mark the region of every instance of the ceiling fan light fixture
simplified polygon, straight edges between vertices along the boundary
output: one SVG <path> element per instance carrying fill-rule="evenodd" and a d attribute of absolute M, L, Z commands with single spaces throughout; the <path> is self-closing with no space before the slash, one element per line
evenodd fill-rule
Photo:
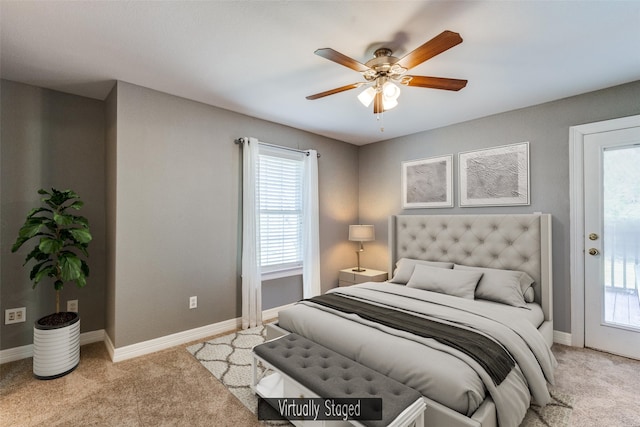
<path fill-rule="evenodd" d="M 397 99 L 400 95 L 400 88 L 396 85 L 388 81 L 382 85 L 382 93 L 383 97 L 382 101 L 384 110 L 388 110 L 393 108 L 398 105 Z"/>
<path fill-rule="evenodd" d="M 330 48 L 317 49 L 314 54 L 361 73 L 364 82 L 354 83 L 305 97 L 307 99 L 314 100 L 364 86 L 368 87 L 356 97 L 367 108 L 373 103 L 373 112 L 380 120 L 384 111 L 396 107 L 401 91 L 399 85 L 454 91 L 458 91 L 466 86 L 467 80 L 427 76 L 405 75 L 407 71 L 461 43 L 463 38 L 456 32 L 446 30 L 399 59 L 393 56 L 391 49 L 385 48 L 377 49 L 374 53 L 374 58 L 363 64 L 358 61 Z M 395 81 L 398 85 L 390 82 Z"/>
<path fill-rule="evenodd" d="M 374 88 L 373 87 L 369 87 L 360 93 L 357 97 L 362 104 L 366 107 L 369 107 L 374 99 L 376 94 L 376 92 Z"/>
<path fill-rule="evenodd" d="M 385 99 L 396 100 L 400 95 L 400 88 L 396 85 L 391 82 L 387 81 L 388 82 L 385 82 L 382 88 L 383 94 Z"/>
<path fill-rule="evenodd" d="M 389 110 L 397 106 L 398 105 L 398 101 L 396 99 L 384 98 L 383 99 L 383 106 L 384 110 Z"/>
<path fill-rule="evenodd" d="M 408 71 L 407 69 L 397 64 L 393 64 L 390 69 L 388 73 L 390 76 L 394 77 L 398 77 Z"/>

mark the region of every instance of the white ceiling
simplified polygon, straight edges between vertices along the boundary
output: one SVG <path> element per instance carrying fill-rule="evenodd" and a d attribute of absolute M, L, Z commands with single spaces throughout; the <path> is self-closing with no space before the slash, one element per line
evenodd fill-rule
<path fill-rule="evenodd" d="M 640 79 L 640 1 L 316 1 L 100 2 L 0 1 L 1 78 L 104 100 L 116 79 L 360 145 L 401 136 Z M 371 109 L 363 107 L 357 100 L 358 89 L 311 101 L 304 96 L 363 80 L 357 72 L 312 54 L 317 48 L 330 47 L 361 62 L 367 62 L 376 47 L 391 47 L 398 58 L 445 30 L 460 32 L 464 42 L 412 69 L 409 74 L 468 79 L 467 87 L 457 92 L 403 86 L 398 107 L 383 114 L 384 133 Z"/>

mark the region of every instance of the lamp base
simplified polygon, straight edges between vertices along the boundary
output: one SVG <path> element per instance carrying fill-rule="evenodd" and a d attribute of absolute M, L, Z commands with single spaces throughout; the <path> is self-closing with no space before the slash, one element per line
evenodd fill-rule
<path fill-rule="evenodd" d="M 352 271 L 357 272 L 363 272 L 367 270 L 360 267 L 360 253 L 364 251 L 363 247 L 362 246 L 362 242 L 360 242 L 360 246 L 359 250 L 356 250 L 357 260 L 357 267 L 353 269 L 352 270 Z"/>

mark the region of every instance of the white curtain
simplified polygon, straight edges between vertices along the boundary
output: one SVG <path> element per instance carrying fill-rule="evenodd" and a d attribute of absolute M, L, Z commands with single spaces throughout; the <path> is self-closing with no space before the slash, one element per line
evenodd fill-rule
<path fill-rule="evenodd" d="M 242 328 L 245 329 L 257 326 L 262 324 L 261 274 L 259 262 L 260 256 L 260 216 L 256 215 L 259 192 L 257 184 L 259 151 L 259 141 L 254 138 L 245 138 L 243 149 L 243 217 L 242 266 Z"/>
<path fill-rule="evenodd" d="M 316 150 L 308 150 L 309 155 L 305 156 L 304 162 L 303 195 L 304 212 L 303 241 L 303 298 L 309 298 L 321 294 L 320 267 L 319 234 L 319 214 L 318 191 L 318 177 L 317 154 Z"/>

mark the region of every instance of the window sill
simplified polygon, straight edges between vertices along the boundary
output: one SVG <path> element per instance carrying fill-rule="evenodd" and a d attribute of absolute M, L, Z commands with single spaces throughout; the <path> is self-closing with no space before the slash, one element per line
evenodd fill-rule
<path fill-rule="evenodd" d="M 262 273 L 261 276 L 262 281 L 266 281 L 281 278 L 299 275 L 303 275 L 303 269 L 300 265 L 300 267 L 296 267 L 285 269 L 273 271 L 265 272 Z"/>

